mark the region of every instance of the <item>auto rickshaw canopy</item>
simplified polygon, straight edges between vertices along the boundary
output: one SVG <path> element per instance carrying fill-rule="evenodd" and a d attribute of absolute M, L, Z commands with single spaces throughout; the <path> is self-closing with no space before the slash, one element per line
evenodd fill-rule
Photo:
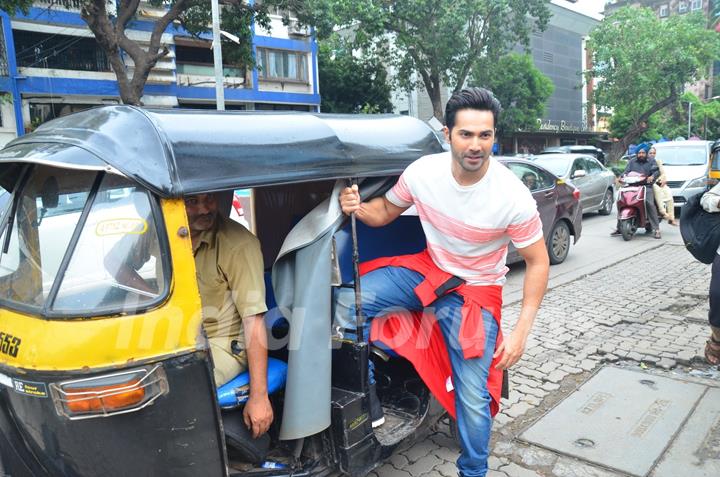
<path fill-rule="evenodd" d="M 397 115 L 345 115 L 297 112 L 259 112 L 156 109 L 144 109 L 123 104 L 96 108 L 59 118 L 42 125 L 33 132 L 12 141 L 0 153 L 0 164 L 11 162 L 33 162 L 72 168 L 119 172 L 164 198 L 179 197 L 184 195 L 278 184 L 355 177 L 386 176 L 400 173 L 410 163 L 423 155 L 443 151 L 438 138 L 427 124 L 415 118 Z"/>

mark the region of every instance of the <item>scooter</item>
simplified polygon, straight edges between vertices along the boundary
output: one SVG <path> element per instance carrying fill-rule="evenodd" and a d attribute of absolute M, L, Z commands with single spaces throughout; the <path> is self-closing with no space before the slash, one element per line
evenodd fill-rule
<path fill-rule="evenodd" d="M 618 229 L 624 240 L 628 241 L 632 239 L 636 233 L 638 228 L 642 226 L 647 230 L 650 226 L 647 220 L 647 213 L 645 201 L 647 180 L 647 176 L 636 172 L 631 172 L 620 177 L 621 188 L 618 193 L 617 205 L 618 215 Z"/>

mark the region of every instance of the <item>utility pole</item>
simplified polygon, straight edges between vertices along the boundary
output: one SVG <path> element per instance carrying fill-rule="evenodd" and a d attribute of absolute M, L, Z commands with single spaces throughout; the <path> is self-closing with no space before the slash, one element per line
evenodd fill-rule
<path fill-rule="evenodd" d="M 218 0 L 211 0 L 212 16 L 213 48 L 214 62 L 214 66 L 216 81 L 216 110 L 225 110 L 224 91 L 224 80 L 222 58 L 221 38 L 220 27 L 220 13 Z"/>
<path fill-rule="evenodd" d="M 687 139 L 690 139 L 691 134 L 691 130 L 692 110 L 692 102 L 688 102 L 688 107 L 689 105 L 688 112 L 688 130 Z"/>

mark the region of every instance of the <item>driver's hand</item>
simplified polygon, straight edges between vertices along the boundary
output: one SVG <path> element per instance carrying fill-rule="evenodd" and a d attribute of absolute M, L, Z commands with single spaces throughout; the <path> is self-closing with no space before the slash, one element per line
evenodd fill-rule
<path fill-rule="evenodd" d="M 273 411 L 267 394 L 262 395 L 251 395 L 246 404 L 243 413 L 244 421 L 246 425 L 252 432 L 253 438 L 258 438 L 268 430 L 273 420 Z"/>
<path fill-rule="evenodd" d="M 342 210 L 345 215 L 350 215 L 360 209 L 360 203 L 361 203 L 358 186 L 353 184 L 352 187 L 347 187 L 342 190 L 340 194 L 339 199 Z"/>

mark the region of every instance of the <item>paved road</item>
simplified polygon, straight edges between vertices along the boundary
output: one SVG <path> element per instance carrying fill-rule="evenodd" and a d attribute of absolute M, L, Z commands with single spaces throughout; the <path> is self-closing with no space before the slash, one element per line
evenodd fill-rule
<path fill-rule="evenodd" d="M 631 241 L 626 242 L 620 237 L 610 237 L 609 234 L 615 226 L 616 219 L 614 213 L 608 217 L 595 214 L 586 214 L 583 218 L 583 228 L 580 240 L 572 246 L 565 262 L 551 267 L 549 287 L 553 288 L 559 285 L 567 283 L 636 255 L 666 243 L 678 244 L 682 243 L 678 227 L 669 226 L 665 223 L 661 224 L 662 239 L 658 240 L 642 233 L 636 236 Z M 522 298 L 522 281 L 524 274 L 524 263 L 511 265 L 504 291 L 504 303 L 509 304 Z"/>
<path fill-rule="evenodd" d="M 537 319 L 525 356 L 512 370 L 510 399 L 503 400 L 502 411 L 495 420 L 489 477 L 619 477 L 625 475 L 522 442 L 516 437 L 547 411 L 572 393 L 578 385 L 604 366 L 617 365 L 646 372 L 711 376 L 710 386 L 720 386 L 720 375 L 705 364 L 702 358 L 702 351 L 708 332 L 705 320 L 709 267 L 694 261 L 681 245 L 678 230 L 664 224 L 662 240 L 640 235 L 630 242 L 608 236 L 614 221 L 613 217 L 585 216 L 582 240 L 572 250 L 566 263 L 552 268 L 551 286 Z M 458 447 L 449 435 L 447 423 L 443 423 L 437 432 L 411 448 L 397 451 L 387 463 L 372 474 L 378 477 L 402 476 L 455 477 L 457 473 L 454 462 L 458 455 Z M 520 309 L 519 296 L 523 266 L 514 266 L 509 275 L 502 327 L 507 331 L 515 324 Z M 708 462 L 712 473 L 692 472 L 683 474 L 689 476 L 720 475 L 720 459 Z M 689 466 L 693 455 L 687 456 Z"/>

